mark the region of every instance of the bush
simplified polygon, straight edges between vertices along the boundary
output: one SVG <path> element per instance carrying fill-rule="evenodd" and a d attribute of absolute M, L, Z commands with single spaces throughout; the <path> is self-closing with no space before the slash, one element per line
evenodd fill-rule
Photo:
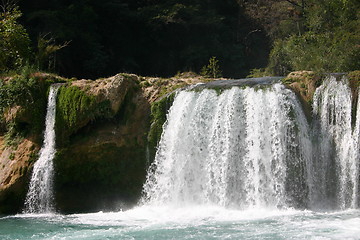
<path fill-rule="evenodd" d="M 214 78 L 221 77 L 221 72 L 219 64 L 219 60 L 216 59 L 216 57 L 211 57 L 209 60 L 209 64 L 203 67 L 201 71 L 201 74 L 202 76 Z"/>
<path fill-rule="evenodd" d="M 17 22 L 18 18 L 20 18 L 22 14 L 17 7 L 11 9 L 0 14 L 0 71 L 2 72 L 10 70 L 19 68 L 29 61 L 30 55 L 31 54 L 30 45 L 31 44 L 30 39 L 24 27 Z"/>
<path fill-rule="evenodd" d="M 301 36 L 292 36 L 285 40 L 276 42 L 271 52 L 268 69 L 274 74 L 286 75 L 288 72 L 301 69 L 322 72 L 345 72 L 360 68 L 360 46 L 356 43 L 360 43 L 360 35 L 344 30 L 338 29 L 333 32 L 316 33 L 310 31 Z"/>

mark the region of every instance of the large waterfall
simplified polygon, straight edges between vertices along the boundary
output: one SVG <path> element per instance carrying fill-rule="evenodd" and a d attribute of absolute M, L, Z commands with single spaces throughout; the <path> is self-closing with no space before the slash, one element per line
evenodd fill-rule
<path fill-rule="evenodd" d="M 328 77 L 316 91 L 313 102 L 313 120 L 309 124 L 295 94 L 280 83 L 249 87 L 233 87 L 221 92 L 210 89 L 199 91 L 184 90 L 178 93 L 170 109 L 155 159 L 149 170 L 146 182 L 144 186 L 145 199 L 149 204 L 182 206 L 211 204 L 239 209 L 265 207 L 285 208 L 289 207 L 304 208 L 333 208 L 340 209 L 357 207 L 359 180 L 359 117 L 352 127 L 351 91 L 345 78 L 338 82 L 335 77 Z M 360 109 L 357 113 L 360 117 Z"/>
<path fill-rule="evenodd" d="M 44 140 L 43 145 L 40 151 L 38 160 L 35 162 L 29 187 L 25 202 L 25 207 L 24 212 L 29 213 L 48 213 L 54 211 L 53 202 L 53 159 L 55 155 L 56 151 L 55 146 L 55 132 L 54 128 L 55 124 L 56 102 L 56 95 L 60 85 L 51 85 L 49 94 L 46 117 L 45 125 Z"/>

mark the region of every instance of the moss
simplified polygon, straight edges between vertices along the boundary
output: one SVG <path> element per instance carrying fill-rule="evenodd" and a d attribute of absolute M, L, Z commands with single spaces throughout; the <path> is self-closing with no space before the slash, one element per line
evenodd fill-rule
<path fill-rule="evenodd" d="M 163 129 L 163 126 L 166 120 L 167 114 L 168 111 L 172 104 L 175 97 L 175 93 L 173 93 L 155 102 L 151 105 L 151 118 L 150 122 L 151 124 L 150 129 L 148 135 L 148 142 L 151 148 L 156 147 L 158 143 L 160 140 Z"/>
<path fill-rule="evenodd" d="M 89 121 L 93 121 L 97 118 L 111 118 L 114 114 L 111 109 L 109 99 L 98 103 L 95 97 L 86 93 L 79 88 L 75 86 L 62 86 L 59 90 L 57 100 L 56 123 L 57 142 L 58 146 L 66 144 L 70 135 L 76 132 L 81 128 L 85 126 Z"/>
<path fill-rule="evenodd" d="M 170 93 L 176 90 L 177 89 L 184 87 L 187 85 L 185 82 L 183 82 L 173 85 L 167 86 L 169 85 L 163 85 L 160 89 L 159 97 L 160 95 L 160 97 Z"/>

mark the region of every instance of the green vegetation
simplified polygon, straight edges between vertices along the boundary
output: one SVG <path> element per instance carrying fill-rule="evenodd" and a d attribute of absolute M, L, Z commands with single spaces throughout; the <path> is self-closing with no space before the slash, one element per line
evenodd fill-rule
<path fill-rule="evenodd" d="M 184 0 L 134 1 L 130 0 L 78 1 L 67 2 L 56 0 L 35 2 L 19 1 L 19 8 L 10 1 L 3 1 L 1 6 L 3 11 L 0 15 L 0 36 L 5 40 L 0 42 L 0 71 L 16 70 L 28 63 L 42 70 L 56 71 L 63 75 L 71 77 L 92 78 L 111 75 L 121 72 L 130 72 L 148 76 L 170 77 L 181 71 L 192 71 L 216 78 L 222 73 L 224 77 L 239 78 L 246 76 L 256 77 L 270 75 L 285 75 L 294 70 L 310 70 L 320 72 L 346 72 L 359 69 L 360 55 L 360 24 L 359 15 L 360 4 L 358 0 L 226 0 L 192 1 Z M 221 60 L 221 72 L 217 59 Z"/>
<path fill-rule="evenodd" d="M 155 148 L 160 140 L 163 129 L 163 126 L 166 120 L 167 113 L 169 109 L 173 102 L 175 96 L 175 92 L 155 102 L 151 105 L 151 124 L 150 129 L 148 135 L 148 142 L 151 148 Z"/>
<path fill-rule="evenodd" d="M 49 76 L 44 77 L 35 73 L 32 68 L 23 68 L 22 74 L 9 77 L 0 78 L 0 121 L 2 128 L 2 132 L 6 132 L 6 139 L 8 144 L 14 145 L 23 137 L 30 135 L 38 135 L 37 141 L 41 142 L 43 127 L 45 119 L 47 100 L 47 91 L 49 86 L 57 80 Z"/>
<path fill-rule="evenodd" d="M 201 75 L 207 77 L 213 78 L 217 78 L 221 77 L 221 72 L 220 68 L 219 61 L 216 57 L 211 57 L 209 60 L 209 61 L 208 65 L 204 66 L 201 71 Z"/>
<path fill-rule="evenodd" d="M 293 32 L 293 28 L 286 31 L 287 35 L 283 36 L 274 36 L 274 44 L 269 59 L 268 72 L 277 75 L 285 75 L 292 71 L 299 70 L 310 70 L 318 72 L 345 72 L 360 69 L 360 49 L 359 45 L 360 39 L 360 16 L 359 12 L 360 6 L 360 1 L 354 0 L 340 1 L 342 0 L 323 1 L 308 0 L 301 3 L 298 1 L 292 1 L 299 4 L 293 6 L 300 14 L 296 21 L 301 22 L 301 29 L 297 32 Z M 280 24 L 277 28 L 282 28 Z"/>
<path fill-rule="evenodd" d="M 26 64 L 30 57 L 30 43 L 31 45 L 30 39 L 25 29 L 18 21 L 22 14 L 17 7 L 9 4 L 10 5 L 3 5 L 2 7 L 4 11 L 0 13 L 0 72 L 3 72 L 11 70 L 20 68 Z"/>
<path fill-rule="evenodd" d="M 24 13 L 22 21 L 32 40 L 36 55 L 41 52 L 42 47 L 36 50 L 43 42 L 39 36 L 54 40 L 49 45 L 67 46 L 54 56 L 56 61 L 49 62 L 60 75 L 70 77 L 75 76 L 79 78 L 95 78 L 113 75 L 119 72 L 129 72 L 147 76 L 155 76 L 168 77 L 173 76 L 179 71 L 194 71 L 199 73 L 212 55 L 221 60 L 223 75 L 227 77 L 242 77 L 252 68 L 264 67 L 269 49 L 269 42 L 263 31 L 253 31 L 258 25 L 244 14 L 244 9 L 239 1 L 233 0 L 156 0 L 136 0 L 107 0 L 67 1 L 53 0 L 51 1 L 19 1 L 20 9 Z M 48 64 L 39 64 L 45 67 Z"/>
<path fill-rule="evenodd" d="M 109 100 L 98 103 L 95 97 L 85 92 L 78 87 L 74 86 L 66 86 L 66 85 L 59 88 L 57 103 L 56 122 L 57 144 L 60 146 L 68 141 L 68 137 L 83 127 L 89 122 L 94 120 L 97 118 L 108 118 L 113 116 L 114 114 L 111 109 Z"/>

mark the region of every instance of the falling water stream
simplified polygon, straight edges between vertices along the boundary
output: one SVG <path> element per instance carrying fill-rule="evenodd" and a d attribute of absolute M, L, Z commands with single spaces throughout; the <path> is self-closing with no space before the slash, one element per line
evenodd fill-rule
<path fill-rule="evenodd" d="M 43 145 L 40 151 L 38 160 L 35 163 L 33 169 L 30 183 L 28 192 L 26 198 L 25 203 L 25 207 L 24 212 L 29 213 L 49 213 L 54 211 L 53 200 L 53 159 L 55 155 L 56 151 L 55 146 L 55 129 L 54 131 L 55 124 L 56 102 L 56 95 L 60 85 L 51 85 L 49 94 L 45 124 L 44 139 Z"/>
<path fill-rule="evenodd" d="M 139 206 L 129 210 L 119 212 L 65 215 L 49 214 L 42 215 L 24 214 L 0 218 L 0 239 L 282 239 L 359 239 L 360 234 L 359 187 L 359 154 L 360 108 L 352 106 L 353 98 L 347 79 L 329 76 L 314 94 L 312 121 L 308 121 L 295 94 L 279 82 L 271 81 L 254 82 L 247 80 L 246 84 L 219 90 L 209 89 L 203 86 L 181 91 L 177 94 L 169 111 L 155 158 L 149 168 L 144 188 L 144 196 Z M 30 187 L 26 205 L 29 212 L 49 212 L 52 204 L 46 203 L 41 208 L 28 202 L 41 203 L 43 198 L 33 197 L 32 192 L 37 192 L 36 197 L 45 195 L 36 187 Z M 34 173 L 43 171 L 40 167 L 34 166 Z M 44 149 L 48 139 L 45 135 Z M 38 162 L 42 159 L 43 149 Z"/>
<path fill-rule="evenodd" d="M 161 205 L 166 204 L 184 205 L 191 204 L 214 204 L 225 207 L 236 207 L 242 209 L 252 207 L 276 207 L 295 206 L 306 202 L 307 194 L 307 187 L 306 165 L 310 160 L 312 152 L 309 133 L 309 127 L 295 95 L 281 84 L 276 84 L 259 89 L 247 87 L 243 89 L 235 87 L 224 91 L 219 94 L 214 90 L 206 89 L 200 92 L 188 91 L 183 91 L 178 94 L 169 113 L 168 119 L 153 166 L 154 172 L 149 174 L 144 190 L 150 202 Z"/>

